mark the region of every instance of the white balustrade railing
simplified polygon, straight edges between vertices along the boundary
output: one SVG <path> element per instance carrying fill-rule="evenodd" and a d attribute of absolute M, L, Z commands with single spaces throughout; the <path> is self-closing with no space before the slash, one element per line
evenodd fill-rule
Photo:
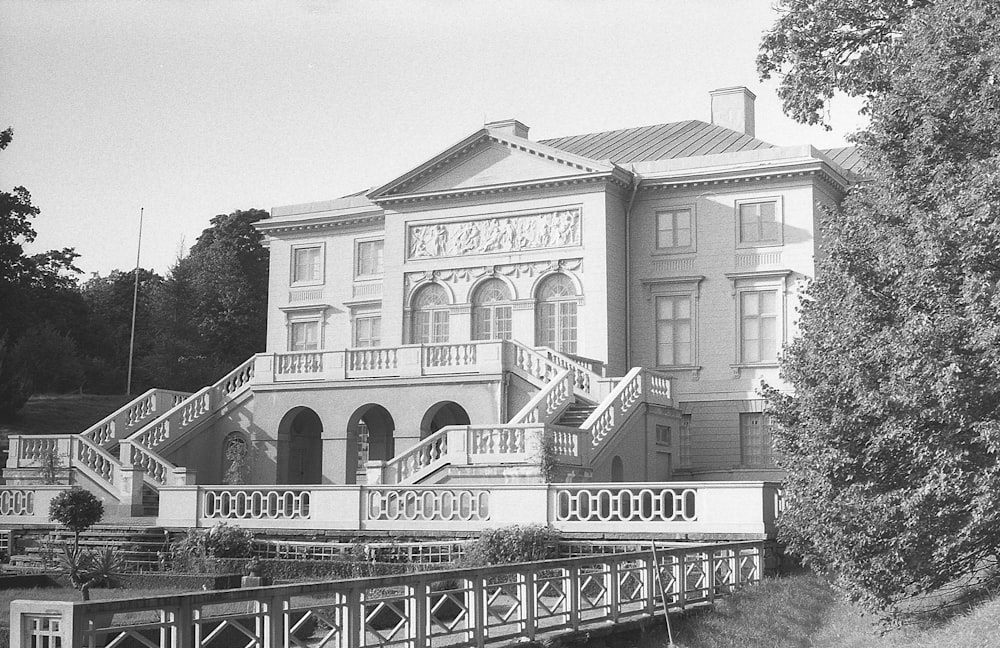
<path fill-rule="evenodd" d="M 30 468 L 38 470 L 82 469 L 94 482 L 117 496 L 117 472 L 120 467 L 117 459 L 102 448 L 93 439 L 77 434 L 68 435 L 13 435 L 9 437 L 10 446 L 7 467 L 17 469 Z"/>
<path fill-rule="evenodd" d="M 472 521 L 481 522 L 490 520 L 490 490 L 474 488 L 400 488 L 372 487 L 367 489 L 367 505 L 365 511 L 366 519 L 372 521 L 417 522 L 468 522 Z"/>
<path fill-rule="evenodd" d="M 432 434 L 404 452 L 385 463 L 381 470 L 381 483 L 398 484 L 413 480 L 434 468 L 449 455 L 449 438 L 452 426 L 448 426 Z"/>
<path fill-rule="evenodd" d="M 175 443 L 183 436 L 198 428 L 211 420 L 212 414 L 248 390 L 253 376 L 254 358 L 251 358 L 212 385 L 202 389 L 179 402 L 175 406 L 128 437 L 128 440 L 151 450 L 163 451 L 166 447 Z"/>
<path fill-rule="evenodd" d="M 603 377 L 594 368 L 601 364 L 596 361 L 585 362 L 581 359 L 558 352 L 548 347 L 536 347 L 536 351 L 541 354 L 550 362 L 558 366 L 573 371 L 574 387 L 577 393 L 592 400 L 597 400 L 598 392 L 598 381 Z"/>
<path fill-rule="evenodd" d="M 116 484 L 115 474 L 120 467 L 119 461 L 113 456 L 99 446 L 95 442 L 88 438 L 75 435 L 72 442 L 75 447 L 75 466 L 81 466 L 87 469 L 109 488 Z"/>
<path fill-rule="evenodd" d="M 340 646 L 370 648 L 392 645 L 411 647 L 509 645 L 523 640 L 532 641 L 545 632 L 588 629 L 635 619 L 653 618 L 664 603 L 673 611 L 704 605 L 762 579 L 765 547 L 760 541 L 659 548 L 657 557 L 650 551 L 603 554 L 573 558 L 337 581 L 87 602 L 17 600 L 11 603 L 11 647 L 20 648 L 61 645 L 100 648 L 128 645 L 210 648 L 216 645 L 238 645 L 247 648 L 283 648 L 289 646 Z"/>
<path fill-rule="evenodd" d="M 477 366 L 477 343 L 460 343 L 456 344 L 422 345 L 421 364 L 424 374 L 441 373 L 454 373 L 460 370 L 475 370 Z"/>
<path fill-rule="evenodd" d="M 274 376 L 291 376 L 319 374 L 324 374 L 324 353 L 316 351 L 296 352 L 275 354 Z"/>
<path fill-rule="evenodd" d="M 733 536 L 765 538 L 774 532 L 776 484 L 764 482 L 671 482 L 655 483 L 442 485 L 244 486 L 193 486 L 165 485 L 160 488 L 160 516 L 156 524 L 168 527 L 210 527 L 221 519 L 252 528 L 334 529 L 347 531 L 430 532 L 462 530 L 466 532 L 513 524 L 540 524 L 575 533 L 617 533 L 649 537 L 651 533 L 686 538 Z"/>
<path fill-rule="evenodd" d="M 203 516 L 210 519 L 239 519 L 246 520 L 263 519 L 278 520 L 309 519 L 310 496 L 309 491 L 300 489 L 218 488 L 205 488 L 203 492 Z"/>
<path fill-rule="evenodd" d="M 123 406 L 97 423 L 82 432 L 81 436 L 92 439 L 95 443 L 105 449 L 113 447 L 120 438 L 126 437 L 152 416 L 170 409 L 189 395 L 189 393 L 169 390 L 151 389 Z"/>
<path fill-rule="evenodd" d="M 501 425 L 499 426 L 468 426 L 468 439 L 467 446 L 469 455 L 502 455 L 505 460 L 509 462 L 516 455 L 524 455 L 528 447 L 527 439 L 532 433 L 539 434 L 544 434 L 544 425 Z"/>
<path fill-rule="evenodd" d="M 154 451 L 136 442 L 122 441 L 120 445 L 121 465 L 128 467 L 141 468 L 147 477 L 146 481 L 155 488 L 170 484 L 172 480 L 171 476 L 176 467 Z"/>
<path fill-rule="evenodd" d="M 347 363 L 347 377 L 375 377 L 395 374 L 398 368 L 397 348 L 363 348 L 361 349 L 350 349 L 346 351 Z"/>
<path fill-rule="evenodd" d="M 0 516 L 29 516 L 34 514 L 34 507 L 35 497 L 34 490 L 29 488 L 4 487 L 0 487 Z"/>
<path fill-rule="evenodd" d="M 574 399 L 574 390 L 573 375 L 570 370 L 559 368 L 557 373 L 544 385 L 520 411 L 511 418 L 510 424 L 537 423 L 549 423 L 555 421 Z"/>
<path fill-rule="evenodd" d="M 568 485 L 559 487 L 555 490 L 556 503 L 555 518 L 557 522 L 635 522 L 672 522 L 679 521 L 692 522 L 697 520 L 697 490 L 693 488 L 633 487 L 597 487 Z"/>
<path fill-rule="evenodd" d="M 580 427 L 589 432 L 591 447 L 595 449 L 601 447 L 617 428 L 628 418 L 641 402 L 643 391 L 643 369 L 638 367 L 632 369 L 621 380 L 608 397 L 604 399 L 601 403 Z"/>
<path fill-rule="evenodd" d="M 564 368 L 551 361 L 543 354 L 514 340 L 510 340 L 506 342 L 509 355 L 510 356 L 506 362 L 507 368 L 513 371 L 537 386 L 542 386 L 552 380 Z"/>

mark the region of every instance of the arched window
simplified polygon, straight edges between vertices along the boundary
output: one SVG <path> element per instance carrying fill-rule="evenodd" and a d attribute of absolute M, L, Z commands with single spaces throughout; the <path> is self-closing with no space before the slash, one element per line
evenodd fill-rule
<path fill-rule="evenodd" d="M 498 279 L 489 279 L 479 286 L 472 299 L 472 317 L 473 327 L 472 340 L 511 339 L 511 331 L 512 309 L 510 291 L 505 283 Z"/>
<path fill-rule="evenodd" d="M 413 301 L 413 306 L 411 339 L 412 343 L 444 343 L 448 341 L 449 335 L 449 300 L 447 292 L 441 285 L 432 283 L 420 289 Z"/>
<path fill-rule="evenodd" d="M 247 484 L 250 480 L 251 472 L 251 458 L 249 445 L 244 435 L 240 432 L 231 432 L 225 438 L 223 444 L 223 483 L 233 485 Z"/>
<path fill-rule="evenodd" d="M 577 305 L 578 299 L 572 280 L 565 275 L 556 273 L 549 276 L 539 285 L 536 295 L 537 304 L 536 313 L 536 345 L 547 346 L 558 351 L 569 353 L 577 353 Z"/>

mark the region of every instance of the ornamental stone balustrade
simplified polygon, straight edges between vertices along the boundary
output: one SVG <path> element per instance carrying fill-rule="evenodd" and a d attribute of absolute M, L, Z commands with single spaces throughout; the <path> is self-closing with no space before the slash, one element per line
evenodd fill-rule
<path fill-rule="evenodd" d="M 571 534 L 614 534 L 686 539 L 765 538 L 774 536 L 778 485 L 770 482 L 673 482 L 665 483 L 644 483 L 405 486 L 165 486 L 160 489 L 160 515 L 156 524 L 167 527 L 210 527 L 221 521 L 254 529 L 301 529 L 351 531 L 440 532 L 469 533 L 512 524 L 544 524 Z"/>

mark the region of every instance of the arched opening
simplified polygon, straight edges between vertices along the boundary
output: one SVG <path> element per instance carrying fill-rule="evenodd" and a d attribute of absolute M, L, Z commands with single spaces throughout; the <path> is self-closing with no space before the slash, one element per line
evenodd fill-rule
<path fill-rule="evenodd" d="M 252 469 L 250 444 L 245 434 L 239 431 L 235 431 L 226 435 L 222 447 L 222 484 L 239 485 L 251 483 Z"/>
<path fill-rule="evenodd" d="M 428 344 L 447 343 L 449 338 L 449 297 L 445 288 L 439 284 L 431 283 L 420 289 L 413 300 L 413 311 L 411 319 L 411 342 L 417 344 Z"/>
<path fill-rule="evenodd" d="M 512 330 L 512 299 L 510 289 L 502 280 L 493 278 L 484 281 L 476 290 L 472 298 L 472 340 L 505 340 L 511 338 Z"/>
<path fill-rule="evenodd" d="M 575 354 L 577 350 L 577 311 L 578 297 L 572 281 L 566 274 L 554 273 L 545 278 L 539 285 L 536 292 L 536 345 L 546 346 L 561 352 Z"/>
<path fill-rule="evenodd" d="M 348 437 L 348 483 L 358 483 L 358 477 L 365 475 L 365 464 L 369 461 L 388 460 L 394 456 L 394 441 L 393 434 L 395 426 L 392 416 L 383 406 L 376 404 L 366 404 L 356 410 L 349 420 L 347 433 Z M 352 459 L 354 464 L 353 471 L 351 467 Z"/>
<path fill-rule="evenodd" d="M 620 456 L 615 455 L 613 458 L 611 464 L 611 482 L 624 482 L 624 473 L 623 462 Z"/>
<path fill-rule="evenodd" d="M 304 407 L 297 407 L 287 412 L 279 425 L 278 440 L 278 482 L 288 484 L 322 484 L 322 424 L 318 415 L 311 409 Z"/>
<path fill-rule="evenodd" d="M 444 401 L 436 404 L 427 410 L 422 420 L 420 430 L 422 439 L 449 425 L 470 425 L 470 419 L 466 410 L 456 403 L 451 401 Z"/>

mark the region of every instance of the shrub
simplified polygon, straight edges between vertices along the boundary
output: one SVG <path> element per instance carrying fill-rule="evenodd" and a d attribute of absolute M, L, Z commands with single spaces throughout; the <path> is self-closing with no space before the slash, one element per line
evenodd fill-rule
<path fill-rule="evenodd" d="M 463 562 L 468 565 L 487 565 L 545 560 L 556 557 L 559 538 L 559 532 L 543 525 L 533 524 L 531 525 L 517 525 L 485 530 L 478 539 L 471 544 L 466 553 L 466 557 Z"/>
<path fill-rule="evenodd" d="M 51 500 L 49 512 L 50 520 L 58 522 L 74 532 L 74 548 L 79 549 L 79 534 L 100 521 L 103 515 L 103 503 L 90 491 L 78 488 L 74 488 L 60 493 Z"/>
<path fill-rule="evenodd" d="M 250 531 L 237 527 L 232 527 L 223 522 L 207 530 L 190 529 L 186 535 L 172 542 L 170 550 L 173 570 L 186 573 L 219 573 L 214 564 L 220 559 L 242 559 L 241 567 L 235 572 L 243 572 L 248 559 L 253 555 L 253 535 Z"/>

